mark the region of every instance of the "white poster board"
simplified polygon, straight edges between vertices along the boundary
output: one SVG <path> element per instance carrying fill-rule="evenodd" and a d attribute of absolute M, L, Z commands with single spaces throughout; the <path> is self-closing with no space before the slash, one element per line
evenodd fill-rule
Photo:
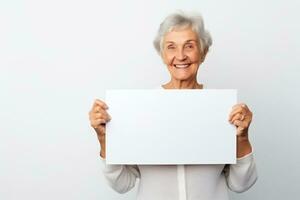
<path fill-rule="evenodd" d="M 237 91 L 232 89 L 220 90 L 209 89 L 195 90 L 183 89 L 185 90 L 167 90 L 159 89 L 155 90 L 106 90 L 106 102 L 109 107 L 107 111 L 113 119 L 106 126 L 106 164 L 156 164 L 160 165 L 169 164 L 222 164 L 229 163 L 231 164 L 236 162 L 236 128 L 228 122 L 228 117 L 233 106 L 237 101 Z"/>

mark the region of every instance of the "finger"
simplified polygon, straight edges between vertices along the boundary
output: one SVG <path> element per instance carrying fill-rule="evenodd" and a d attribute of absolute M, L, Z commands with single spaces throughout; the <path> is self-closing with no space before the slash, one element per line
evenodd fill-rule
<path fill-rule="evenodd" d="M 251 123 L 252 122 L 248 119 L 243 120 L 245 121 L 238 120 L 234 120 L 236 121 L 232 123 L 238 127 L 243 127 L 244 129 L 248 129 Z"/>
<path fill-rule="evenodd" d="M 244 109 L 249 110 L 248 106 L 244 103 L 240 103 L 241 107 L 246 108 Z"/>
<path fill-rule="evenodd" d="M 236 120 L 240 120 L 243 121 L 245 117 L 243 114 L 239 113 L 238 113 L 234 115 L 230 121 L 231 123 Z"/>
<path fill-rule="evenodd" d="M 107 113 L 97 113 L 95 114 L 94 115 L 94 119 L 105 119 L 106 121 L 110 121 L 111 120 L 111 116 Z"/>
<path fill-rule="evenodd" d="M 91 125 L 93 128 L 97 128 L 101 125 L 102 125 L 106 124 L 106 120 L 104 119 L 96 119 L 98 120 L 93 120 L 91 124 Z"/>
<path fill-rule="evenodd" d="M 94 114 L 95 113 L 98 113 L 101 112 L 99 113 L 106 112 L 106 109 L 98 105 L 96 105 L 93 109 Z"/>
<path fill-rule="evenodd" d="M 234 108 L 231 112 L 229 116 L 229 119 L 227 120 L 232 121 L 233 116 L 237 114 L 238 113 L 246 114 L 245 110 L 241 107 L 238 107 Z"/>
<path fill-rule="evenodd" d="M 105 110 L 103 108 L 97 105 L 96 105 L 93 110 L 94 114 L 95 113 L 103 112 Z"/>
<path fill-rule="evenodd" d="M 97 118 L 111 118 L 109 114 L 106 112 L 102 110 L 101 111 L 93 114 L 94 117 Z"/>
<path fill-rule="evenodd" d="M 235 104 L 232 108 L 232 109 L 240 107 L 247 108 L 248 108 L 246 104 L 244 103 L 237 103 L 239 104 Z"/>
<path fill-rule="evenodd" d="M 104 109 L 108 109 L 108 107 L 106 103 L 105 102 L 98 99 L 95 99 L 94 104 L 95 107 L 97 105 L 103 108 Z"/>
<path fill-rule="evenodd" d="M 248 125 L 244 122 L 239 120 L 235 120 L 234 122 L 233 120 L 233 124 L 238 127 L 241 127 L 246 128 L 247 126 Z"/>

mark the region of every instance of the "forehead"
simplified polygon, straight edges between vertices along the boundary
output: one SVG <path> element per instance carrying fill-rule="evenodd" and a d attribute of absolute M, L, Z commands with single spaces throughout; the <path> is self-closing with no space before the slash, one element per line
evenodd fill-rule
<path fill-rule="evenodd" d="M 164 37 L 164 43 L 170 43 L 168 42 L 177 43 L 183 43 L 189 40 L 198 41 L 197 33 L 190 28 L 185 28 L 187 29 L 176 29 L 172 31 L 167 33 Z"/>

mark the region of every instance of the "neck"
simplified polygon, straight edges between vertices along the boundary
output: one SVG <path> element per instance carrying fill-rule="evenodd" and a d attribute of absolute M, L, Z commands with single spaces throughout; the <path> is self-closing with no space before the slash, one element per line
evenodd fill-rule
<path fill-rule="evenodd" d="M 162 86 L 166 89 L 202 89 L 203 87 L 203 85 L 198 83 L 196 79 L 186 80 L 177 80 L 172 78 L 167 84 L 166 84 Z"/>

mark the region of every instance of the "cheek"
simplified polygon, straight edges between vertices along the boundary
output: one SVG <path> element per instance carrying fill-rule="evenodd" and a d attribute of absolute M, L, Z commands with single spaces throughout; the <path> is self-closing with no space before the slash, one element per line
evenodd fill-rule
<path fill-rule="evenodd" d="M 174 59 L 174 56 L 172 55 L 166 54 L 168 55 L 164 55 L 163 59 L 165 64 L 170 65 L 171 65 Z"/>
<path fill-rule="evenodd" d="M 194 52 L 189 55 L 189 56 L 192 62 L 199 63 L 200 63 L 200 54 L 198 52 Z"/>

